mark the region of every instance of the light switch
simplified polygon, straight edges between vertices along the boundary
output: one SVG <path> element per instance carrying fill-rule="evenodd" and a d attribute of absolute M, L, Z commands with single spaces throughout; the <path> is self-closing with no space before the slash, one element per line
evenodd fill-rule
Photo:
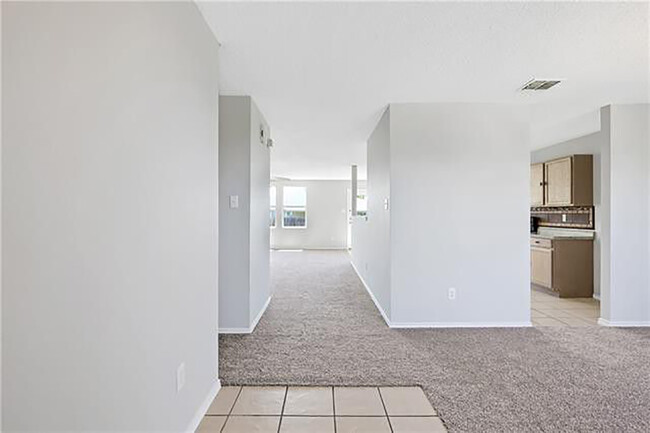
<path fill-rule="evenodd" d="M 229 195 L 230 204 L 230 208 L 234 209 L 239 207 L 238 195 L 231 195 L 230 197 Z"/>
<path fill-rule="evenodd" d="M 384 200 L 384 209 L 387 210 L 389 209 L 389 200 L 390 199 L 386 198 Z"/>

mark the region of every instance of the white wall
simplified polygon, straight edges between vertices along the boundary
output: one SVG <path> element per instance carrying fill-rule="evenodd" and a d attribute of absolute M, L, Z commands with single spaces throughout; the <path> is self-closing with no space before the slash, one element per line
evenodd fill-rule
<path fill-rule="evenodd" d="M 187 428 L 216 384 L 217 372 L 217 55 L 218 45 L 193 3 L 42 3 L 2 3 L 3 76 L 2 257 L 3 431 L 179 431 Z M 180 393 L 176 392 L 176 368 L 184 361 L 187 381 Z"/>
<path fill-rule="evenodd" d="M 650 107 L 647 103 L 636 105 L 611 105 L 611 112 L 611 292 L 610 311 L 603 318 L 613 324 L 634 324 L 639 323 L 650 324 L 650 245 Z"/>
<path fill-rule="evenodd" d="M 520 107 L 486 104 L 391 104 L 391 174 L 392 322 L 414 323 L 425 322 L 444 323 L 523 324 L 529 321 L 530 309 L 529 272 L 529 133 L 527 119 L 517 113 L 522 111 Z M 457 288 L 456 300 L 448 300 L 449 287 Z"/>
<path fill-rule="evenodd" d="M 573 154 L 590 154 L 594 156 L 593 169 L 594 200 L 595 214 L 595 228 L 596 234 L 594 242 L 594 295 L 600 298 L 601 274 L 601 256 L 605 245 L 609 245 L 609 215 L 610 211 L 609 200 L 609 169 L 603 170 L 603 167 L 609 167 L 609 142 L 610 138 L 609 125 L 609 107 L 600 108 L 599 125 L 599 131 L 588 135 L 560 143 L 531 152 L 531 163 L 538 163 Z M 602 194 L 604 189 L 606 193 Z"/>
<path fill-rule="evenodd" d="M 269 210 L 270 161 L 270 152 L 268 147 L 260 142 L 259 135 L 259 129 L 262 124 L 268 138 L 270 134 L 270 129 L 267 122 L 251 98 L 250 159 L 250 258 L 251 269 L 250 276 L 250 317 L 253 321 L 261 312 L 271 295 L 270 278 L 270 237 L 268 220 Z"/>
<path fill-rule="evenodd" d="M 524 325 L 530 322 L 529 259 L 529 231 L 528 224 L 529 202 L 529 129 L 525 111 L 518 107 L 493 104 L 392 104 L 368 142 L 368 185 L 370 208 L 367 223 L 355 221 L 352 251 L 355 265 L 382 307 L 386 289 L 380 285 L 389 281 L 390 305 L 389 319 L 392 326 L 497 326 Z M 390 276 L 382 275 L 383 269 L 373 268 L 370 253 L 377 251 L 389 254 Z M 388 246 L 384 245 L 387 235 L 369 234 L 374 219 L 389 223 Z M 389 216 L 382 212 L 384 195 L 390 195 Z M 456 300 L 448 299 L 448 288 L 456 288 Z M 379 150 L 387 141 L 389 150 Z M 364 269 L 365 262 L 370 264 L 370 271 Z"/>
<path fill-rule="evenodd" d="M 220 308 L 219 327 L 222 332 L 248 332 L 270 297 L 269 271 L 269 229 L 268 225 L 270 162 L 269 149 L 259 140 L 260 124 L 270 134 L 269 126 L 250 96 L 220 96 L 220 146 L 219 153 L 220 175 L 220 203 L 219 207 L 220 221 L 220 255 L 219 304 Z M 230 208 L 229 197 L 237 195 L 239 204 L 237 208 Z"/>
<path fill-rule="evenodd" d="M 277 180 L 271 183 L 276 186 L 277 194 L 277 216 L 276 227 L 271 229 L 271 247 L 275 249 L 347 249 L 347 226 L 348 222 L 347 211 L 347 191 L 351 186 L 350 181 L 340 180 L 321 180 L 281 181 Z M 307 187 L 307 219 L 306 228 L 282 228 L 282 210 L 283 190 L 284 186 L 296 186 Z M 268 222 L 268 190 L 266 198 L 267 207 L 267 224 Z"/>
<path fill-rule="evenodd" d="M 353 264 L 371 291 L 386 319 L 390 322 L 391 312 L 391 239 L 390 212 L 384 206 L 384 200 L 390 200 L 391 192 L 391 163 L 390 159 L 391 133 L 391 115 L 389 106 L 384 112 L 378 124 L 368 140 L 367 149 L 367 188 L 368 205 L 367 218 L 359 217 L 353 219 L 351 256 Z"/>
<path fill-rule="evenodd" d="M 229 96 L 220 96 L 219 126 L 219 248 L 222 253 L 219 257 L 219 327 L 246 328 L 250 325 L 250 292 L 249 288 L 250 270 L 250 141 L 250 115 L 251 103 L 249 97 Z M 239 207 L 235 209 L 230 209 L 229 200 L 230 195 L 238 195 Z"/>

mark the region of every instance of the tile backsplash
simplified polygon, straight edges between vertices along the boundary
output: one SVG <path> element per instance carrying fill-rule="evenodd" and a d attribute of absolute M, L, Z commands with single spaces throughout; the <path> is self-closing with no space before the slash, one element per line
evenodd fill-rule
<path fill-rule="evenodd" d="M 531 216 L 539 217 L 539 227 L 557 227 L 564 228 L 587 229 L 595 229 L 595 222 L 594 207 L 590 206 L 583 207 L 531 207 Z"/>

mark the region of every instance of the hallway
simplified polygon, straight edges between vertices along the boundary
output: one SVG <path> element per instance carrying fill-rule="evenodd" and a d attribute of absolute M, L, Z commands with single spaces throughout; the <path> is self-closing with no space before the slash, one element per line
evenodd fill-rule
<path fill-rule="evenodd" d="M 420 385 L 450 431 L 647 431 L 650 427 L 650 414 L 644 408 L 650 404 L 650 367 L 646 361 L 650 356 L 647 330 L 579 327 L 551 328 L 391 330 L 386 326 L 350 265 L 347 253 L 339 251 L 306 251 L 302 252 L 273 252 L 271 268 L 274 296 L 267 311 L 251 335 L 220 335 L 220 375 L 224 385 L 345 385 L 368 386 L 393 385 Z"/>

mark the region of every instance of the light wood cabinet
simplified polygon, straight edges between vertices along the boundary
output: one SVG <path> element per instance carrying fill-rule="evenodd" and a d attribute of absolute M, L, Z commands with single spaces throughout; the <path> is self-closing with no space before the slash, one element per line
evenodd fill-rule
<path fill-rule="evenodd" d="M 570 205 L 572 202 L 572 157 L 568 157 L 548 162 L 544 164 L 545 170 L 546 185 L 545 192 L 545 204 L 551 206 L 557 206 Z"/>
<path fill-rule="evenodd" d="M 531 247 L 531 281 L 535 284 L 548 288 L 552 288 L 552 249 L 547 248 Z"/>
<path fill-rule="evenodd" d="M 593 155 L 572 155 L 543 163 L 531 165 L 531 206 L 593 206 Z"/>
<path fill-rule="evenodd" d="M 531 206 L 540 206 L 544 205 L 544 164 L 542 163 L 531 165 L 531 177 L 530 181 L 531 201 Z"/>
<path fill-rule="evenodd" d="M 567 239 L 557 238 L 552 240 L 548 239 L 531 238 L 531 283 L 549 289 L 556 293 L 562 298 L 585 297 L 592 297 L 594 280 L 593 273 L 593 239 Z"/>

